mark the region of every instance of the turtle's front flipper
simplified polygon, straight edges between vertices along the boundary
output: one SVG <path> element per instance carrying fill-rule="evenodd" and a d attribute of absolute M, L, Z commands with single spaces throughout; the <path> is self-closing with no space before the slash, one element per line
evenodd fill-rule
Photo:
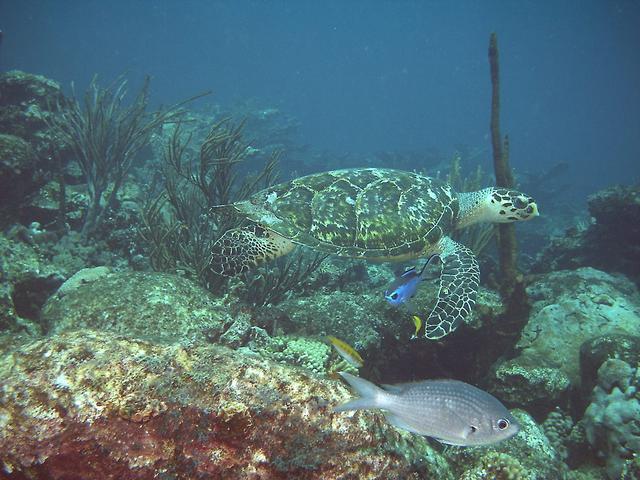
<path fill-rule="evenodd" d="M 440 285 L 437 297 L 437 303 L 427 319 L 425 329 L 425 336 L 429 339 L 439 339 L 454 331 L 465 318 L 470 314 L 476 298 L 480 276 L 478 263 L 472 251 L 463 245 L 459 244 L 447 237 L 443 237 L 439 243 L 439 254 L 441 261 Z"/>
<path fill-rule="evenodd" d="M 246 227 L 229 230 L 212 245 L 211 268 L 220 275 L 231 276 L 244 272 L 251 268 L 289 253 L 295 246 L 291 241 L 279 235 L 256 224 L 252 224 Z"/>

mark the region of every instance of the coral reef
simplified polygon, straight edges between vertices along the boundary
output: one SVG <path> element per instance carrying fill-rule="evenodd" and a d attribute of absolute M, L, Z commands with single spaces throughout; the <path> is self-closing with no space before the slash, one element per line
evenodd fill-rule
<path fill-rule="evenodd" d="M 150 479 L 154 478 L 297 479 L 389 479 L 452 478 L 447 462 L 423 438 L 400 432 L 387 425 L 381 414 L 368 412 L 333 414 L 330 407 L 352 396 L 346 387 L 335 381 L 322 380 L 300 370 L 213 345 L 198 345 L 187 349 L 177 346 L 159 346 L 106 333 L 85 330 L 52 336 L 6 353 L 0 361 L 0 422 L 3 478 Z"/>
<path fill-rule="evenodd" d="M 614 358 L 624 361 L 632 365 L 640 364 L 640 336 L 612 333 L 595 337 L 588 340 L 583 343 L 580 348 L 580 399 L 586 403 L 578 405 L 573 409 L 582 414 L 585 406 L 588 402 L 594 387 L 596 386 L 598 378 L 598 370 L 606 360 Z"/>
<path fill-rule="evenodd" d="M 288 364 L 300 366 L 316 374 L 321 375 L 326 374 L 331 351 L 331 347 L 323 342 L 303 337 L 274 337 L 269 342 L 267 347 L 260 351 L 265 356 Z"/>
<path fill-rule="evenodd" d="M 609 272 L 622 272 L 640 284 L 640 272 L 638 268 L 640 261 L 640 185 L 632 186 L 615 186 L 600 191 L 589 197 L 588 204 L 589 212 L 595 221 L 582 229 L 571 227 L 564 236 L 554 239 L 541 255 L 535 266 L 536 271 L 545 272 L 563 269 L 573 269 L 584 266 L 589 266 Z"/>
<path fill-rule="evenodd" d="M 218 106 L 206 114 L 163 109 L 159 116 L 146 116 L 146 85 L 130 106 L 123 103 L 125 82 L 117 81 L 110 90 L 91 85 L 86 105 L 97 116 L 107 140 L 99 157 L 77 165 L 49 127 L 63 131 L 83 102 L 64 99 L 56 82 L 20 72 L 0 74 L 0 190 L 9 200 L 0 208 L 0 383 L 0 478 L 227 479 L 564 479 L 638 478 L 640 469 L 639 386 L 640 344 L 640 294 L 633 282 L 614 272 L 624 272 L 638 282 L 640 206 L 638 186 L 609 188 L 588 199 L 593 222 L 553 243 L 540 258 L 535 275 L 514 280 L 528 290 L 498 293 L 481 287 L 472 316 L 452 335 L 436 343 L 413 339 L 412 315 L 426 316 L 433 306 L 438 288 L 436 269 L 430 267 L 410 305 L 392 308 L 382 294 L 397 273 L 412 264 L 393 265 L 311 255 L 304 250 L 229 281 L 210 269 L 212 244 L 225 231 L 242 223 L 214 207 L 240 199 L 274 181 L 278 162 L 285 158 L 285 179 L 347 162 L 380 166 L 390 158 L 409 169 L 424 168 L 424 156 L 379 155 L 377 159 L 361 154 L 320 159 L 310 154 L 292 160 L 294 121 L 275 109 L 247 103 L 237 108 L 247 120 L 237 123 Z M 429 378 L 458 378 L 488 390 L 515 410 L 523 430 L 511 440 L 484 448 L 456 448 L 394 428 L 379 411 L 333 413 L 331 408 L 354 394 L 333 377 L 346 367 L 382 384 Z M 430 152 L 434 173 L 464 192 L 486 184 L 480 168 L 463 179 L 460 155 L 436 165 L 445 156 Z M 509 182 L 508 141 L 500 136 L 495 107 L 492 131 L 501 184 Z M 348 367 L 324 336 L 333 334 L 354 346 L 365 359 L 362 368 Z M 494 227 L 486 226 L 454 234 L 478 251 L 486 247 Z M 140 138 L 128 147 L 116 139 L 126 118 L 138 123 Z M 483 259 L 483 285 L 498 286 L 496 264 L 490 251 Z M 63 135 L 82 158 L 81 127 Z M 93 162 L 114 163 L 114 171 L 91 171 Z M 508 244 L 500 253 L 512 255 L 515 244 Z M 550 229 L 537 232 L 540 243 Z M 136 150 L 142 162 L 131 163 Z"/>
<path fill-rule="evenodd" d="M 579 349 L 581 344 L 589 338 L 611 332 L 632 334 L 637 332 L 640 320 L 640 294 L 635 286 L 622 276 L 615 276 L 590 268 L 582 268 L 575 271 L 560 271 L 549 274 L 532 283 L 528 289 L 530 296 L 534 302 L 531 318 L 518 345 L 522 352 L 519 358 L 529 358 L 532 364 L 543 365 L 561 368 L 573 382 L 577 383 L 579 376 Z"/>
<path fill-rule="evenodd" d="M 346 341 L 359 350 L 380 347 L 382 330 L 386 327 L 394 329 L 391 319 L 384 317 L 385 301 L 382 295 L 365 294 L 360 296 L 355 296 L 346 292 L 319 293 L 313 296 L 292 298 L 281 302 L 278 307 L 288 318 L 292 325 L 292 332 L 299 334 L 312 335 L 333 335 Z"/>
<path fill-rule="evenodd" d="M 614 333 L 625 333 L 631 335 L 637 332 L 640 323 L 640 295 L 634 284 L 622 276 L 615 276 L 590 268 L 582 268 L 574 271 L 560 271 L 541 276 L 528 287 L 529 295 L 533 302 L 532 314 L 517 345 L 517 355 L 512 359 L 504 361 L 494 370 L 502 376 L 495 377 L 494 386 L 497 395 L 505 395 L 513 404 L 533 406 L 536 416 L 543 417 L 556 406 L 567 408 L 567 378 L 573 388 L 580 384 L 580 349 L 582 344 L 593 337 Z M 543 384 L 548 386 L 535 393 Z M 537 402 L 531 405 L 532 398 Z"/>
<path fill-rule="evenodd" d="M 181 113 L 176 106 L 150 114 L 147 112 L 149 77 L 147 77 L 142 88 L 130 105 L 124 104 L 127 82 L 121 79 L 111 86 L 104 88 L 100 87 L 95 76 L 85 93 L 83 103 L 73 97 L 63 103 L 58 103 L 59 114 L 48 118 L 47 123 L 55 133 L 72 151 L 84 177 L 88 193 L 88 208 L 83 220 L 82 234 L 86 237 L 94 234 L 96 229 L 104 224 L 104 218 L 116 205 L 119 191 L 128 176 L 134 160 L 139 151 L 147 145 L 153 132 L 167 122 L 174 122 L 180 117 Z"/>
<path fill-rule="evenodd" d="M 12 240 L 0 234 L 0 331 L 5 330 L 15 333 L 22 332 L 37 335 L 43 333 L 39 321 L 40 310 L 48 298 L 64 281 L 64 272 L 43 258 L 37 247 L 20 241 Z"/>
<path fill-rule="evenodd" d="M 216 299 L 192 281 L 175 275 L 155 273 L 110 271 L 104 268 L 81 271 L 65 282 L 54 296 L 49 299 L 42 311 L 41 320 L 48 333 L 53 333 L 84 328 L 96 329 L 164 341 L 192 341 L 196 339 L 218 340 L 235 321 L 230 314 L 230 306 Z"/>
<path fill-rule="evenodd" d="M 567 443 L 573 429 L 574 423 L 571 417 L 560 409 L 556 408 L 554 411 L 550 412 L 542 425 L 545 434 L 550 443 L 563 461 L 567 461 L 568 453 Z"/>
<path fill-rule="evenodd" d="M 28 215 L 21 210 L 28 205 L 32 196 L 47 182 L 59 168 L 50 155 L 51 150 L 60 147 L 45 122 L 52 117 L 55 106 L 63 97 L 58 83 L 44 77 L 13 70 L 0 75 L 0 140 L 0 189 L 3 199 L 0 209 L 0 221 L 3 227 L 18 219 L 22 220 Z M 27 221 L 38 220 L 32 218 Z"/>
<path fill-rule="evenodd" d="M 537 413 L 544 412 L 558 405 L 567 406 L 571 382 L 565 373 L 559 368 L 525 365 L 521 364 L 522 359 L 517 358 L 513 360 L 502 361 L 493 374 L 491 385 L 492 390 L 504 401 L 526 408 Z"/>
<path fill-rule="evenodd" d="M 186 270 L 203 286 L 212 291 L 217 291 L 225 282 L 225 278 L 217 274 L 211 267 L 211 251 L 214 244 L 227 230 L 240 226 L 243 220 L 224 213 L 226 209 L 214 208 L 232 203 L 272 184 L 275 178 L 279 152 L 275 151 L 263 162 L 257 174 L 250 175 L 242 169 L 253 151 L 243 137 L 244 123 L 235 124 L 228 118 L 224 118 L 211 125 L 198 150 L 194 151 L 191 143 L 194 130 L 186 130 L 180 122 L 162 139 L 155 142 L 162 145 L 162 179 L 159 186 L 151 185 L 146 203 L 142 209 L 142 224 L 139 230 L 143 242 L 147 244 L 152 267 L 158 271 Z M 283 291 L 275 286 L 261 297 L 265 302 Z M 274 275 L 284 287 L 295 275 Z M 253 274 L 244 279 L 249 283 Z"/>
<path fill-rule="evenodd" d="M 461 480 L 562 480 L 567 470 L 560 460 L 558 455 L 540 428 L 528 414 L 522 411 L 517 410 L 512 412 L 517 418 L 521 426 L 521 432 L 510 440 L 496 445 L 482 448 L 476 448 L 454 449 L 446 454 L 455 468 L 457 477 Z"/>
<path fill-rule="evenodd" d="M 638 396 L 638 388 L 640 384 L 637 365 L 632 366 L 620 359 L 609 359 L 598 369 L 598 383 L 593 392 L 591 403 L 587 409 L 582 422 L 588 441 L 597 453 L 606 464 L 606 471 L 609 479 L 619 479 L 627 462 L 640 454 L 640 400 Z"/>
<path fill-rule="evenodd" d="M 43 76 L 28 73 L 16 70 L 11 70 L 0 75 L 0 132 L 16 136 L 35 144 L 37 150 L 46 150 L 46 145 L 51 139 L 51 133 L 46 130 L 46 119 L 50 118 L 55 111 L 54 106 L 63 98 L 60 85 L 56 82 Z"/>
<path fill-rule="evenodd" d="M 3 193 L 3 197 L 4 201 L 15 201 L 19 200 L 20 196 L 31 193 L 38 189 L 44 183 L 44 179 L 34 173 L 38 169 L 39 160 L 29 143 L 21 138 L 16 136 L 2 133 L 0 136 L 0 158 L 2 161 L 0 164 L 0 188 Z"/>
<path fill-rule="evenodd" d="M 278 304 L 277 309 L 284 317 L 289 330 L 299 334 L 322 335 L 334 335 L 364 350 L 379 345 L 383 335 L 390 335 L 408 341 L 413 333 L 411 315 L 408 308 L 393 308 L 385 301 L 383 293 L 385 289 L 393 280 L 393 274 L 386 266 L 360 264 L 342 260 L 328 259 L 310 278 L 304 295 L 287 299 Z M 488 317 L 496 316 L 502 311 L 502 306 L 496 293 L 481 288 L 478 295 L 477 304 L 467 325 L 461 328 L 473 331 L 482 329 Z M 416 314 L 426 315 L 434 305 L 437 288 L 437 280 L 429 277 L 420 287 L 411 302 Z"/>

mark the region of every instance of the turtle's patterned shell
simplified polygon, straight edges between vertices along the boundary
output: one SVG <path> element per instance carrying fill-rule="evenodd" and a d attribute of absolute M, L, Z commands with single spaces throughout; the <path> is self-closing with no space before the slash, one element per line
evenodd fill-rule
<path fill-rule="evenodd" d="M 458 201 L 450 186 L 435 179 L 408 172 L 387 169 L 357 168 L 318 173 L 296 179 L 259 192 L 248 200 L 232 205 L 250 219 L 296 243 L 340 256 L 378 258 L 391 258 L 401 256 L 417 256 L 449 232 L 458 212 Z"/>

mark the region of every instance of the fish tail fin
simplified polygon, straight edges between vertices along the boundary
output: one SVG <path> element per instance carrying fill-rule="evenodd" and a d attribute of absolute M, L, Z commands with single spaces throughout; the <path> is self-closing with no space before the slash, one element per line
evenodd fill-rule
<path fill-rule="evenodd" d="M 334 407 L 334 412 L 338 412 L 354 410 L 380 408 L 384 408 L 384 400 L 389 394 L 379 387 L 369 381 L 345 372 L 338 372 L 360 396 L 360 397 Z"/>

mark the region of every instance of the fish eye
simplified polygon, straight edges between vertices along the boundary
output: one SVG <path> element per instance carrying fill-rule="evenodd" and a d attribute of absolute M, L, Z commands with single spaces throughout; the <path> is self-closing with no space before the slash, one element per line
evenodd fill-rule
<path fill-rule="evenodd" d="M 391 295 L 391 299 L 396 300 L 398 297 L 399 296 L 397 292 L 395 292 Z"/>
<path fill-rule="evenodd" d="M 497 425 L 498 429 L 500 430 L 504 430 L 509 427 L 510 423 L 507 419 L 502 418 L 498 420 Z"/>
<path fill-rule="evenodd" d="M 470 427 L 471 433 L 475 433 L 478 429 L 476 426 L 472 425 L 470 425 Z"/>

